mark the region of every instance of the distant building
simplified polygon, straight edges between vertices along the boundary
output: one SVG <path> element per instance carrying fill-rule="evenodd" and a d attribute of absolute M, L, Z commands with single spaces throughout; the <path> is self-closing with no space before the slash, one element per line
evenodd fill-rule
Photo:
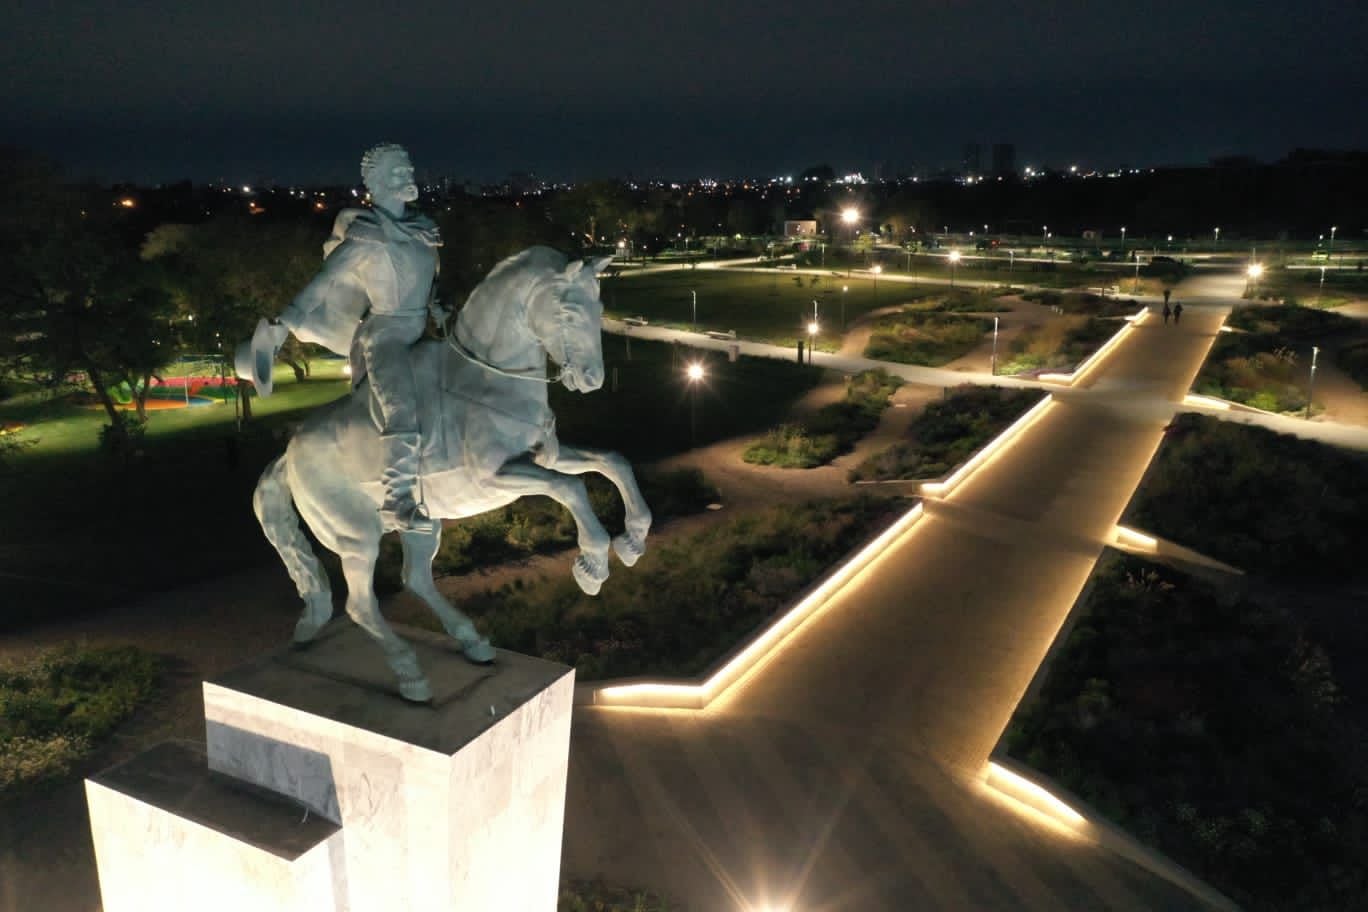
<path fill-rule="evenodd" d="M 995 143 L 992 148 L 992 170 L 994 175 L 1003 176 L 1014 174 L 1016 169 L 1015 146 L 1010 143 Z"/>
<path fill-rule="evenodd" d="M 964 149 L 961 165 L 962 173 L 966 175 L 983 173 L 982 162 L 982 145 L 978 143 L 966 143 Z"/>
<path fill-rule="evenodd" d="M 817 222 L 813 219 L 807 220 L 785 220 L 783 232 L 785 237 L 792 238 L 805 238 L 817 236 Z"/>

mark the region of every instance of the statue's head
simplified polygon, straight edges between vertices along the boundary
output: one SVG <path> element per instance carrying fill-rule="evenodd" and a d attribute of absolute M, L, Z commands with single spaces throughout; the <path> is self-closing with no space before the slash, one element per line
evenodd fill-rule
<path fill-rule="evenodd" d="M 590 392 L 599 388 L 604 378 L 601 319 L 603 307 L 599 295 L 598 275 L 607 265 L 611 258 L 571 261 L 557 279 L 559 290 L 557 309 L 539 336 L 549 355 L 560 367 L 562 384 L 571 391 Z"/>
<path fill-rule="evenodd" d="M 373 200 L 394 200 L 404 203 L 414 202 L 418 197 L 418 189 L 414 179 L 414 170 L 407 152 L 402 146 L 391 143 L 384 143 L 375 146 L 365 152 L 361 161 L 361 177 Z"/>

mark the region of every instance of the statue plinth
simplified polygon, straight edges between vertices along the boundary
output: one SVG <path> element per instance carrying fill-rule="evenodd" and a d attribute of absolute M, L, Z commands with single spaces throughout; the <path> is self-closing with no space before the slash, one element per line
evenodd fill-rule
<path fill-rule="evenodd" d="M 299 819 L 318 818 L 341 830 L 330 852 L 330 892 L 352 909 L 436 910 L 502 908 L 550 912 L 556 907 L 574 677 L 572 668 L 502 651 L 493 666 L 476 666 L 465 660 L 451 640 L 411 629 L 403 632 L 429 670 L 434 698 L 430 705 L 413 705 L 399 698 L 383 665 L 375 661 L 376 644 L 349 622 L 341 622 L 305 649 L 282 650 L 204 684 L 209 769 L 216 775 L 289 799 Z M 280 908 L 322 908 L 311 903 Z M 100 857 L 102 888 L 106 863 Z"/>

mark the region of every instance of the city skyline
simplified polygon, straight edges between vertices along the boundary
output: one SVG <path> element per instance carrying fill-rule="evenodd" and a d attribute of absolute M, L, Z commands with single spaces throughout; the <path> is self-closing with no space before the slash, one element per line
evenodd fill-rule
<path fill-rule="evenodd" d="M 1294 29 L 1277 9 L 1210 0 L 1197 6 L 1164 3 L 1131 17 L 1076 1 L 1029 13 L 1003 4 L 976 3 L 947 8 L 879 2 L 853 13 L 809 2 L 745 7 L 706 2 L 678 11 L 596 4 L 530 7 L 515 18 L 491 8 L 456 11 L 436 4 L 411 4 L 401 16 L 378 16 L 370 7 L 342 2 L 326 8 L 180 4 L 172 12 L 90 3 L 79 9 L 25 10 L 8 31 L 23 37 L 4 51 L 6 69 L 19 75 L 0 107 L 0 127 L 8 142 L 53 156 L 74 176 L 151 183 L 182 179 L 338 182 L 352 179 L 359 150 L 382 139 L 409 145 L 420 172 L 483 180 L 527 170 L 557 181 L 629 175 L 674 178 L 791 173 L 824 161 L 839 171 L 938 169 L 957 165 L 967 142 L 1015 144 L 1018 165 L 1090 166 L 1197 164 L 1228 153 L 1271 159 L 1296 146 L 1346 148 L 1368 146 L 1368 126 L 1342 112 L 1340 102 L 1368 86 L 1355 60 L 1368 17 L 1360 7 L 1322 0 L 1300 10 Z"/>

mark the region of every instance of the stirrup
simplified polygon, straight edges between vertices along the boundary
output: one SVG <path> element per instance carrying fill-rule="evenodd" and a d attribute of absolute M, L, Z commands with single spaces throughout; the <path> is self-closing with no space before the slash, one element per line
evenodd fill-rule
<path fill-rule="evenodd" d="M 392 507 L 388 504 L 382 506 L 379 511 L 382 526 L 385 531 L 414 532 L 432 532 L 438 527 L 437 522 L 428 515 L 422 504 L 409 501 Z"/>

